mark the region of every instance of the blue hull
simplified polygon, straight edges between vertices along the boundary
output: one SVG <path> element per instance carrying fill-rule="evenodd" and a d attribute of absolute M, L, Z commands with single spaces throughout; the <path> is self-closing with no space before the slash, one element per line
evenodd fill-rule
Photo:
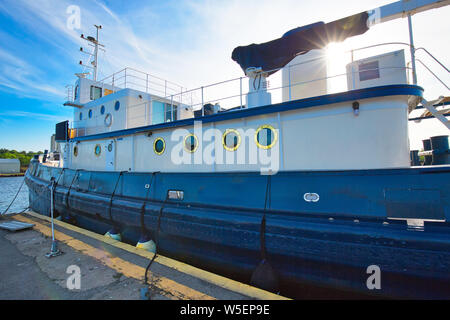
<path fill-rule="evenodd" d="M 450 299 L 450 204 L 450 166 L 404 169 L 315 172 L 281 172 L 271 177 L 270 199 L 266 214 L 265 242 L 269 260 L 280 281 L 281 293 L 303 298 L 305 285 L 328 288 L 384 297 Z M 125 241 L 135 244 L 144 232 L 154 239 L 160 211 L 159 252 L 182 261 L 247 282 L 261 259 L 260 226 L 264 211 L 268 177 L 253 173 L 114 173 L 64 170 L 32 163 L 26 175 L 26 181 L 30 191 L 30 207 L 41 214 L 49 214 L 50 190 L 48 186 L 52 176 L 59 181 L 55 194 L 55 210 L 66 220 L 100 233 L 105 233 L 114 225 L 118 226 Z M 366 283 L 370 275 L 366 272 L 369 265 L 378 265 L 381 271 L 381 289 L 368 290 Z M 422 230 L 408 228 L 405 218 L 430 220 Z M 184 190 L 184 199 L 165 201 L 168 190 Z M 321 197 L 317 202 L 304 201 L 304 193 L 315 193 Z"/>

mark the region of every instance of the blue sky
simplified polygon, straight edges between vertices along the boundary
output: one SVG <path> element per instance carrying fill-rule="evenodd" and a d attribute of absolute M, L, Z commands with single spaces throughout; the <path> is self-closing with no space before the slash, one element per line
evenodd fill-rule
<path fill-rule="evenodd" d="M 0 5 L 0 147 L 19 150 L 36 151 L 48 148 L 50 137 L 57 122 L 72 118 L 72 108 L 62 106 L 65 96 L 65 85 L 74 83 L 74 73 L 82 71 L 76 62 L 85 58 L 78 50 L 83 43 L 79 36 L 82 32 L 87 35 L 94 34 L 93 24 L 102 24 L 100 39 L 106 46 L 106 52 L 100 55 L 100 79 L 127 66 L 139 69 L 181 84 L 185 87 L 190 88 L 241 76 L 242 72 L 237 64 L 231 60 L 231 52 L 235 46 L 268 41 L 279 37 L 286 31 L 299 26 L 319 21 L 327 22 L 391 2 L 380 0 L 350 0 L 336 1 L 326 0 L 304 1 L 293 0 L 165 1 L 68 1 L 62 0 L 44 1 L 1 0 Z M 449 65 L 450 6 L 413 16 L 416 45 L 425 47 L 439 58 L 444 64 Z M 343 48 L 359 47 L 376 43 L 394 41 L 408 42 L 408 29 L 406 19 L 401 19 L 374 27 L 364 35 L 348 39 L 343 44 Z M 419 84 L 426 87 L 426 97 L 433 98 L 439 95 L 449 95 L 449 92 L 419 67 Z M 69 15 L 66 11 L 70 5 L 78 5 L 81 11 L 80 29 L 70 30 L 66 23 Z M 435 123 L 424 122 L 419 125 L 412 124 L 419 134 L 412 135 L 416 145 L 425 134 L 423 130 L 427 128 L 438 134 L 445 130 Z M 423 55 L 420 59 L 426 63 L 441 77 L 449 83 L 450 77 Z"/>

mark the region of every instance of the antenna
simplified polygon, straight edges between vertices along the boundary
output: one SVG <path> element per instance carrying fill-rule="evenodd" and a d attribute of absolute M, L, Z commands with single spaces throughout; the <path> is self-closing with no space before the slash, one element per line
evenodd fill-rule
<path fill-rule="evenodd" d="M 105 51 L 104 48 L 103 50 L 104 46 L 103 44 L 99 43 L 99 30 L 103 28 L 102 27 L 101 25 L 94 25 L 96 28 L 96 38 L 89 36 L 85 37 L 82 33 L 81 38 L 89 42 L 89 45 L 94 46 L 94 53 L 92 54 L 84 51 L 83 47 L 80 47 L 80 52 L 84 53 L 93 57 L 93 61 L 90 62 L 91 66 L 87 65 L 84 65 L 81 60 L 80 60 L 79 64 L 85 67 L 93 69 L 93 81 L 97 81 L 98 56 L 98 51 L 99 49 Z"/>

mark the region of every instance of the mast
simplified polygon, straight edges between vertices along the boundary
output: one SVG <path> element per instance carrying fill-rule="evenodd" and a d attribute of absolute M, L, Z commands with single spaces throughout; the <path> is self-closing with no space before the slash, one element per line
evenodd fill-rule
<path fill-rule="evenodd" d="M 93 69 L 93 80 L 97 82 L 98 66 L 98 51 L 99 49 L 104 51 L 104 45 L 100 43 L 99 42 L 99 30 L 103 28 L 102 27 L 101 25 L 94 25 L 96 28 L 96 38 L 89 36 L 85 37 L 81 33 L 81 38 L 89 42 L 89 45 L 94 47 L 94 53 L 92 54 L 84 51 L 82 47 L 80 47 L 80 51 L 91 56 L 92 56 L 93 60 L 90 62 L 91 66 L 87 65 L 84 65 L 80 60 L 79 64 L 85 67 Z"/>

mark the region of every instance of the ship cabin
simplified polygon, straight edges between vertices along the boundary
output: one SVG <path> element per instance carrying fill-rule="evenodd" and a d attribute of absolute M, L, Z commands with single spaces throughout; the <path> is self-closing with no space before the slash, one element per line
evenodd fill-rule
<path fill-rule="evenodd" d="M 406 61 L 404 48 L 354 59 L 360 49 L 352 50 L 351 59 L 345 67 L 345 72 L 337 75 L 331 73 L 325 48 L 313 50 L 297 56 L 283 67 L 269 73 L 253 68 L 248 68 L 245 76 L 190 90 L 174 83 L 131 68 L 126 68 L 100 81 L 89 80 L 84 74 L 79 74 L 65 104 L 74 108 L 73 121 L 57 124 L 57 137 L 63 148 L 60 166 L 75 169 L 103 171 L 171 172 L 196 171 L 262 171 L 263 166 L 270 171 L 307 170 L 342 170 L 400 168 L 410 167 L 411 163 L 408 130 L 408 114 L 422 102 L 423 88 L 412 84 L 412 70 Z M 214 140 L 213 163 L 205 161 L 205 133 L 209 128 L 220 133 Z M 270 152 L 277 157 L 276 166 L 249 161 L 249 153 L 254 152 Z M 180 150 L 194 159 L 199 152 L 201 160 L 190 161 L 174 160 L 173 148 L 180 143 L 185 147 Z M 186 129 L 184 135 L 175 142 L 173 132 L 177 128 Z M 278 74 L 278 82 L 269 83 L 272 74 Z M 201 121 L 202 127 L 199 132 L 195 127 L 195 120 Z M 238 153 L 241 149 L 247 149 L 240 162 Z"/>

